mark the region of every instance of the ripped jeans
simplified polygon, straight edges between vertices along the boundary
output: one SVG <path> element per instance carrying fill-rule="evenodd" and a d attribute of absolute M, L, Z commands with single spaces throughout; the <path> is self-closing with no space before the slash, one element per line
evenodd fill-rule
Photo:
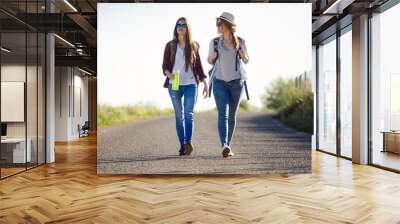
<path fill-rule="evenodd" d="M 197 100 L 197 84 L 184 85 L 180 85 L 178 91 L 171 90 L 172 86 L 173 85 L 169 84 L 168 89 L 169 94 L 174 108 L 175 114 L 176 126 L 176 130 L 179 141 L 182 147 L 185 144 L 191 143 L 194 124 L 193 116 L 194 112 L 194 107 Z"/>

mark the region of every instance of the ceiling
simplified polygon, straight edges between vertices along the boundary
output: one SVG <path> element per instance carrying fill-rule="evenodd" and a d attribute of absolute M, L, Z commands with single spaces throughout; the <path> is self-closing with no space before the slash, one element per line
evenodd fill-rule
<path fill-rule="evenodd" d="M 33 30 L 41 32 L 55 32 L 60 38 L 56 37 L 56 65 L 61 65 L 80 66 L 96 74 L 97 36 L 97 3 L 126 3 L 149 2 L 181 2 L 183 1 L 129 0 L 122 1 L 120 0 L 48 0 L 53 8 L 52 13 L 46 13 L 45 0 L 42 0 L 30 2 L 14 0 L 1 0 L 0 5 L 0 19 L 3 32 L 17 32 L 24 29 L 27 26 Z M 351 17 L 367 10 L 374 9 L 389 0 L 253 0 L 249 1 L 234 1 L 238 2 L 267 3 L 312 3 L 312 31 L 313 43 L 317 42 L 334 32 L 338 20 L 347 21 L 351 22 Z M 220 1 L 205 0 L 201 1 L 189 1 L 192 2 L 234 2 L 232 1 Z M 342 22 L 340 26 L 345 26 L 347 22 Z"/>

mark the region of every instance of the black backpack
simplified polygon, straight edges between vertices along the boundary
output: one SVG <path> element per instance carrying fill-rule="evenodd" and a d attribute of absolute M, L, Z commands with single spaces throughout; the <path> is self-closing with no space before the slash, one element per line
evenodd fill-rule
<path fill-rule="evenodd" d="M 209 90 L 209 97 L 211 97 L 212 85 L 213 80 L 210 79 L 214 78 L 212 77 L 211 76 L 215 67 L 216 62 L 219 56 L 218 51 L 218 45 L 219 37 L 217 37 L 213 39 L 213 42 L 214 50 L 217 54 L 217 56 L 214 62 L 212 67 L 208 72 L 210 80 Z M 239 52 L 240 49 L 241 51 L 241 45 L 239 45 L 239 47 L 237 51 L 236 51 L 235 70 L 236 72 L 237 70 L 238 60 L 241 59 Z M 246 80 L 244 80 L 244 84 L 247 100 L 249 100 L 249 95 L 248 91 L 247 84 Z M 242 43 L 242 39 L 239 37 L 238 37 L 240 44 Z"/>

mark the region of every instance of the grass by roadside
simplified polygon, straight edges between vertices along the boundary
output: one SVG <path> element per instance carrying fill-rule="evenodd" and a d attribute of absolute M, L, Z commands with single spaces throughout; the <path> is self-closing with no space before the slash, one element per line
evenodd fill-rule
<path fill-rule="evenodd" d="M 286 79 L 280 78 L 274 81 L 270 87 L 266 88 L 266 92 L 262 99 L 265 110 L 273 111 L 277 113 L 277 117 L 288 126 L 304 132 L 313 133 L 313 93 L 311 87 L 311 81 L 309 78 L 309 74 L 305 73 L 293 79 Z"/>
<path fill-rule="evenodd" d="M 260 111 L 258 110 L 260 109 L 255 106 L 251 104 L 250 104 L 248 100 L 242 99 L 239 105 L 239 111 L 248 112 Z"/>
<path fill-rule="evenodd" d="M 135 104 L 137 105 L 119 106 L 118 107 L 107 105 L 98 105 L 98 126 L 101 128 L 109 127 L 117 125 L 129 123 L 145 119 L 147 119 L 164 115 L 168 115 L 173 113 L 173 109 L 161 109 L 154 105 L 150 104 Z"/>
<path fill-rule="evenodd" d="M 101 104 L 98 107 L 98 127 L 103 128 L 129 123 L 142 120 L 149 119 L 165 115 L 170 115 L 174 113 L 174 109 L 159 109 L 156 105 L 148 104 L 139 104 L 123 106 L 113 106 Z M 239 107 L 239 110 L 245 112 L 253 111 L 257 111 L 258 109 L 252 105 L 249 104 L 247 100 L 242 100 Z M 216 108 L 205 111 L 201 111 L 201 113 L 213 111 L 216 111 Z"/>

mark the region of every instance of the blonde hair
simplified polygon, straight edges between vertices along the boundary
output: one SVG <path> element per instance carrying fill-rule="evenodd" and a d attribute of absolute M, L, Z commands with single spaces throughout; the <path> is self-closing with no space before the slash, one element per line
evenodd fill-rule
<path fill-rule="evenodd" d="M 222 19 L 223 20 L 221 20 L 223 24 L 227 27 L 231 35 L 232 39 L 234 42 L 235 48 L 238 49 L 239 47 L 239 40 L 235 34 L 236 30 L 236 25 L 234 25 Z"/>

